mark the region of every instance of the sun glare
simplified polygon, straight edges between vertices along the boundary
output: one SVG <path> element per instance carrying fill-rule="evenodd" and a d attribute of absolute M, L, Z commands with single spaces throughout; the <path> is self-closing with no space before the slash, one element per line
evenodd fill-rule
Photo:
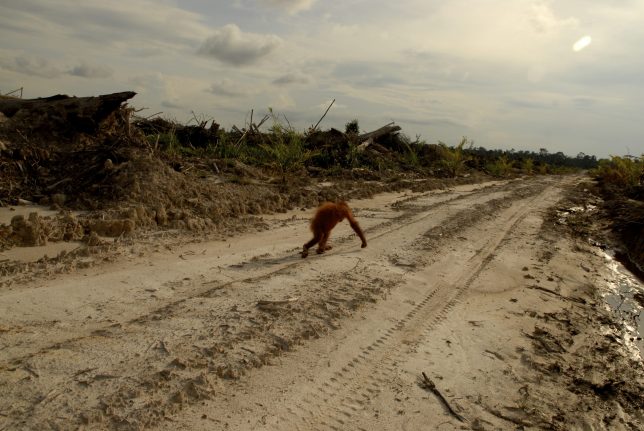
<path fill-rule="evenodd" d="M 591 44 L 592 40 L 590 36 L 586 35 L 574 43 L 573 47 L 573 51 L 578 52 L 582 50 Z"/>

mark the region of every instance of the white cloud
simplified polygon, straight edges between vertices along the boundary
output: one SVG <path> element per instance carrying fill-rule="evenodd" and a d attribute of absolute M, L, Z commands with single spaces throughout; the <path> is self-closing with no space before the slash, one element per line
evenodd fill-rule
<path fill-rule="evenodd" d="M 247 88 L 239 85 L 240 84 L 235 83 L 229 79 L 225 79 L 219 82 L 213 83 L 207 90 L 207 92 L 220 96 L 229 97 L 239 97 L 248 96 L 254 93 Z"/>
<path fill-rule="evenodd" d="M 0 59 L 0 68 L 21 74 L 51 79 L 57 78 L 65 74 L 79 77 L 90 78 L 108 78 L 113 75 L 113 70 L 107 66 L 91 65 L 85 62 L 79 64 L 70 68 L 61 66 L 55 62 L 46 58 L 18 54 L 12 57 L 10 56 Z"/>
<path fill-rule="evenodd" d="M 333 99 L 330 99 L 322 103 L 317 104 L 312 107 L 313 110 L 319 110 L 323 113 L 330 105 L 331 107 L 330 111 L 332 109 L 336 110 L 339 109 L 347 109 L 347 106 L 338 102 L 336 99 L 335 103 Z"/>
<path fill-rule="evenodd" d="M 323 100 L 337 99 L 323 125 L 340 128 L 351 118 L 357 117 L 365 130 L 395 119 L 411 137 L 420 132 L 429 141 L 453 142 L 465 133 L 486 147 L 546 145 L 540 141 L 546 129 L 553 146 L 561 136 L 561 150 L 574 154 L 606 151 L 598 142 L 613 135 L 611 142 L 627 142 L 634 152 L 643 135 L 637 113 L 644 111 L 644 57 L 638 55 L 644 40 L 644 27 L 640 25 L 644 2 L 636 0 L 606 0 L 602 2 L 538 0 L 439 1 L 435 0 L 358 0 L 332 1 L 296 0 L 235 0 L 231 2 L 180 2 L 176 0 L 53 0 L 0 0 L 0 83 L 8 89 L 25 86 L 26 97 L 46 96 L 56 92 L 81 95 L 132 89 L 139 93 L 133 103 L 188 119 L 190 109 L 215 117 L 223 125 L 236 122 L 250 109 L 283 108 L 295 127 L 306 127 L 317 120 L 328 104 L 312 109 Z M 577 54 L 569 47 L 584 34 L 592 36 L 592 45 Z M 102 79 L 78 79 L 94 76 Z"/>
<path fill-rule="evenodd" d="M 207 35 L 208 29 L 200 15 L 180 8 L 169 3 L 150 0 L 116 0 L 107 2 L 99 0 L 85 0 L 81 2 L 74 0 L 58 0 L 54 2 L 44 2 L 37 0 L 5 0 L 0 7 L 0 24 L 5 25 L 13 24 L 23 29 L 23 33 L 29 34 L 50 36 L 54 34 L 63 34 L 76 38 L 81 42 L 90 43 L 100 43 L 105 47 L 125 42 L 138 45 L 187 45 L 196 43 Z"/>
<path fill-rule="evenodd" d="M 162 74 L 157 72 L 157 73 L 146 74 L 133 76 L 128 78 L 126 82 L 128 86 L 134 86 L 134 89 L 139 93 L 147 91 L 159 91 L 163 89 L 165 85 L 164 78 Z"/>
<path fill-rule="evenodd" d="M 271 6 L 279 8 L 284 9 L 291 14 L 295 14 L 299 12 L 311 9 L 316 0 L 258 0 L 262 3 Z"/>
<path fill-rule="evenodd" d="M 314 81 L 311 76 L 300 72 L 292 72 L 281 76 L 273 80 L 273 84 L 280 85 L 303 84 L 303 85 L 310 84 Z"/>
<path fill-rule="evenodd" d="M 107 66 L 97 65 L 91 65 L 86 63 L 82 63 L 79 65 L 74 67 L 67 72 L 71 75 L 88 78 L 107 78 L 113 75 L 113 70 Z"/>
<path fill-rule="evenodd" d="M 0 68 L 24 75 L 41 77 L 44 78 L 55 78 L 59 76 L 63 73 L 62 69 L 51 61 L 47 59 L 40 57 L 18 55 L 12 58 L 0 58 Z"/>
<path fill-rule="evenodd" d="M 530 22 L 536 31 L 540 33 L 547 33 L 555 31 L 562 28 L 568 27 L 575 28 L 579 24 L 577 19 L 570 17 L 565 18 L 556 16 L 552 8 L 552 0 L 542 0 L 534 2 L 531 6 L 531 13 L 529 18 Z"/>
<path fill-rule="evenodd" d="M 166 108 L 175 109 L 185 109 L 186 107 L 178 102 L 177 100 L 164 100 L 161 102 L 161 106 Z"/>
<path fill-rule="evenodd" d="M 264 35 L 252 33 L 243 33 L 236 24 L 228 24 L 218 30 L 211 36 L 206 39 L 198 50 L 200 54 L 218 59 L 220 61 L 236 66 L 240 66 L 249 65 L 257 62 L 280 46 L 282 42 L 280 38 L 274 35 Z"/>
<path fill-rule="evenodd" d="M 297 105 L 296 101 L 288 94 L 284 93 L 280 93 L 273 97 L 270 101 L 269 106 L 277 110 L 281 110 L 292 109 L 296 107 Z"/>

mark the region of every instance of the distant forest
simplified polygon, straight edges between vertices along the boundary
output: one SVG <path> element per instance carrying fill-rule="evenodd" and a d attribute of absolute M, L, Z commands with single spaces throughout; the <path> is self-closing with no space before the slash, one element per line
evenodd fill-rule
<path fill-rule="evenodd" d="M 522 150 L 520 151 L 511 150 L 487 149 L 483 147 L 471 147 L 465 148 L 464 152 L 472 156 L 471 162 L 475 162 L 480 165 L 471 167 L 479 169 L 484 168 L 486 164 L 502 157 L 518 162 L 531 159 L 537 165 L 545 165 L 583 169 L 595 169 L 598 165 L 598 161 L 595 155 L 588 155 L 582 152 L 578 153 L 575 157 L 568 156 L 562 152 L 550 153 L 546 148 L 541 148 L 539 152 Z"/>

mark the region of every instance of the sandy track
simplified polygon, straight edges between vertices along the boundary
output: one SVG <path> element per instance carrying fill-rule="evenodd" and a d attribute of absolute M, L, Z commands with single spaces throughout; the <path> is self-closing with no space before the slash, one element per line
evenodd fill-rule
<path fill-rule="evenodd" d="M 534 386 L 532 346 L 552 332 L 535 330 L 548 289 L 562 297 L 587 288 L 589 274 L 574 262 L 552 268 L 557 249 L 569 248 L 560 256 L 579 258 L 564 239 L 546 237 L 541 227 L 541 216 L 578 178 L 543 178 L 458 187 L 448 191 L 417 194 L 390 194 L 352 203 L 370 244 L 363 250 L 347 225 L 336 228 L 332 237 L 334 249 L 326 255 L 300 259 L 297 252 L 307 237 L 308 214 L 300 212 L 267 218 L 268 230 L 225 242 L 203 243 L 133 257 L 131 261 L 58 278 L 46 284 L 35 283 L 0 292 L 1 327 L 0 382 L 8 394 L 0 403 L 0 429 L 138 429 L 148 427 L 174 429 L 401 429 L 477 427 L 538 426 L 552 422 L 554 406 L 540 406 L 520 388 Z M 422 369 L 436 381 L 438 387 L 457 389 L 466 398 L 449 398 L 466 418 L 466 425 L 447 415 L 435 397 L 421 388 L 417 380 Z M 547 312 L 556 313 L 570 301 L 548 299 Z M 553 398 L 557 391 L 544 384 L 535 386 Z M 544 413 L 536 418 L 526 413 L 527 408 Z M 497 390 L 490 390 L 495 381 L 505 381 Z M 466 317 L 484 313 L 481 321 Z"/>

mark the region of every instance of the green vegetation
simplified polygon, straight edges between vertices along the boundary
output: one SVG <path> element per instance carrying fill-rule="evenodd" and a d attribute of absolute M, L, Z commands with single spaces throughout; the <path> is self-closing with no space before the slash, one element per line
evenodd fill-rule
<path fill-rule="evenodd" d="M 538 152 L 521 150 L 517 151 L 513 149 L 509 150 L 490 150 L 483 147 L 475 147 L 471 145 L 465 151 L 475 162 L 476 168 L 480 169 L 484 168 L 487 164 L 497 161 L 503 156 L 507 157 L 508 161 L 512 161 L 515 167 L 520 166 L 525 173 L 525 167 L 530 167 L 524 164 L 526 160 L 531 159 L 532 169 L 536 168 L 537 172 L 542 174 L 549 173 L 555 173 L 553 169 L 548 170 L 548 167 L 557 168 L 570 168 L 574 170 L 592 169 L 597 167 L 598 162 L 595 156 L 590 156 L 583 153 L 578 153 L 576 157 L 567 156 L 562 152 L 550 153 L 542 147 Z"/>
<path fill-rule="evenodd" d="M 171 159 L 184 157 L 193 158 L 214 159 L 217 165 L 229 166 L 237 161 L 256 168 L 275 171 L 285 183 L 290 175 L 323 172 L 329 176 L 352 175 L 359 170 L 362 177 L 370 172 L 381 178 L 405 174 L 456 178 L 476 171 L 500 178 L 513 175 L 560 174 L 586 169 L 597 169 L 593 172 L 623 186 L 636 183 L 641 175 L 642 159 L 614 158 L 599 165 L 595 157 L 580 153 L 574 158 L 559 152 L 550 154 L 545 148 L 538 151 L 492 150 L 474 146 L 474 142 L 465 137 L 454 147 L 444 143 L 428 144 L 417 136 L 413 141 L 398 131 L 375 135 L 363 142 L 359 138 L 361 132 L 358 120 L 354 119 L 346 123 L 344 132 L 334 129 L 323 131 L 311 128 L 305 132 L 295 131 L 285 117 L 281 118 L 271 108 L 259 124 L 249 123 L 246 128 L 225 130 L 217 124 L 195 118 L 196 125 L 182 125 L 159 118 L 135 121 L 135 125 L 144 134 L 150 147 Z M 270 125 L 266 131 L 266 119 Z"/>
<path fill-rule="evenodd" d="M 627 257 L 630 262 L 636 265 L 639 270 L 644 272 L 644 154 L 639 157 L 629 156 L 613 156 L 609 159 L 601 160 L 598 167 L 590 172 L 598 182 L 600 192 L 604 198 L 603 207 L 612 221 L 612 229 L 627 251 Z"/>
<path fill-rule="evenodd" d="M 225 159 L 238 159 L 243 162 L 246 158 L 245 151 L 244 140 L 234 141 L 231 136 L 223 131 L 220 131 L 215 142 L 208 145 L 206 149 L 208 154 L 212 154 L 218 158 Z"/>
<path fill-rule="evenodd" d="M 305 148 L 303 136 L 290 127 L 286 127 L 280 122 L 271 109 L 270 114 L 273 120 L 273 124 L 270 129 L 270 133 L 267 135 L 268 141 L 260 144 L 260 148 L 264 151 L 265 159 L 260 161 L 260 164 L 266 164 L 277 169 L 282 178 L 285 183 L 287 174 L 301 170 L 305 167 L 305 163 L 314 155 L 314 152 Z"/>
<path fill-rule="evenodd" d="M 348 134 L 353 134 L 358 135 L 359 133 L 359 123 L 357 119 L 354 119 L 345 124 L 345 133 Z"/>
<path fill-rule="evenodd" d="M 165 132 L 146 136 L 146 140 L 151 147 L 155 149 L 160 149 L 170 156 L 176 156 L 180 155 L 182 147 L 173 130 Z"/>
<path fill-rule="evenodd" d="M 467 141 L 465 137 L 461 140 L 460 144 L 455 147 L 449 147 L 443 143 L 439 143 L 439 154 L 440 158 L 439 165 L 445 169 L 450 177 L 456 177 L 465 169 L 465 163 L 471 158 L 464 152 L 463 148 Z"/>
<path fill-rule="evenodd" d="M 529 175 L 534 173 L 534 163 L 533 159 L 529 158 L 528 158 L 521 160 L 521 169 L 524 173 Z"/>
<path fill-rule="evenodd" d="M 404 161 L 405 159 L 407 165 L 413 168 L 416 168 L 420 166 L 420 163 L 418 155 L 412 146 L 408 145 L 407 146 L 407 152 L 404 153 Z"/>
<path fill-rule="evenodd" d="M 359 156 L 360 152 L 358 145 L 354 141 L 350 141 L 348 145 L 349 145 L 346 157 L 347 166 L 351 168 L 356 168 L 360 166 Z"/>
<path fill-rule="evenodd" d="M 305 149 L 301 137 L 293 132 L 289 131 L 284 133 L 274 134 L 270 143 L 261 144 L 261 148 L 265 151 L 267 157 L 270 165 L 276 167 L 282 176 L 284 182 L 286 180 L 286 174 L 298 171 L 304 168 L 305 162 L 311 158 L 313 154 L 312 151 Z"/>
<path fill-rule="evenodd" d="M 592 173 L 594 175 L 604 183 L 623 189 L 627 192 L 638 186 L 641 186 L 644 178 L 644 154 L 638 158 L 631 156 L 613 156 L 609 159 L 600 160 L 599 165 Z"/>
<path fill-rule="evenodd" d="M 509 175 L 512 169 L 514 163 L 509 159 L 507 155 L 501 155 L 496 161 L 486 164 L 486 171 L 491 175 L 497 177 L 505 177 Z"/>

